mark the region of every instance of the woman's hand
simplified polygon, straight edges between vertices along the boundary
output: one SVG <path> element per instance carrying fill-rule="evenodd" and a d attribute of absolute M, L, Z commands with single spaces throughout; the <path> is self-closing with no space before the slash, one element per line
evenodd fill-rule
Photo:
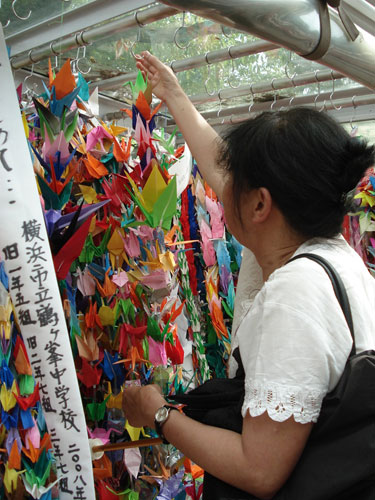
<path fill-rule="evenodd" d="M 160 99 L 167 103 L 169 97 L 174 95 L 178 91 L 183 92 L 177 78 L 171 69 L 160 61 L 160 60 L 146 51 L 136 57 L 136 65 L 138 69 L 140 69 L 145 77 L 147 76 L 152 86 L 153 93 Z"/>
<path fill-rule="evenodd" d="M 138 386 L 131 386 L 125 387 L 122 400 L 122 407 L 126 418 L 133 427 L 141 427 L 146 426 L 154 429 L 154 417 L 157 409 L 163 406 L 167 403 L 161 393 L 160 387 L 156 385 Z"/>

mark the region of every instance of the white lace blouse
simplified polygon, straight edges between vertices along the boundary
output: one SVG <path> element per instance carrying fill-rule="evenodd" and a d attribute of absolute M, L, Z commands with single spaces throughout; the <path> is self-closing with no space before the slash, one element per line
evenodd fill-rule
<path fill-rule="evenodd" d="M 266 411 L 272 420 L 283 421 L 293 415 L 297 423 L 317 422 L 323 397 L 335 387 L 342 373 L 351 348 L 351 336 L 341 309 L 334 294 L 330 280 L 320 265 L 308 259 L 298 259 L 273 272 L 267 281 L 263 283 L 261 270 L 252 253 L 245 248 L 238 285 L 232 334 L 232 352 L 238 345 L 245 371 L 245 398 L 242 410 L 243 417 L 248 410 L 251 416 L 258 416 Z M 316 253 L 324 257 L 337 269 L 347 290 L 352 312 L 357 351 L 375 348 L 375 281 L 370 275 L 359 256 L 342 237 L 329 240 L 315 239 L 304 243 L 294 255 L 305 252 Z M 234 376 L 238 364 L 232 356 L 229 363 L 229 376 Z"/>

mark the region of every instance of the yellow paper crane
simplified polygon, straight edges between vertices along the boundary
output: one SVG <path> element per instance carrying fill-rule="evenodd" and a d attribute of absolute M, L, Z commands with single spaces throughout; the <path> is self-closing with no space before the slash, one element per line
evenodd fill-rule
<path fill-rule="evenodd" d="M 124 243 L 120 233 L 120 229 L 116 228 L 113 233 L 107 245 L 108 250 L 110 255 L 109 255 L 111 263 L 112 269 L 116 269 L 122 266 L 123 261 Z"/>
<path fill-rule="evenodd" d="M 148 179 L 147 180 L 142 191 L 143 198 L 145 203 L 145 207 L 148 211 L 152 211 L 153 207 L 160 196 L 166 189 L 167 185 L 155 160 L 152 165 L 152 169 Z"/>
<path fill-rule="evenodd" d="M 8 493 L 10 494 L 17 489 L 17 485 L 19 477 L 19 475 L 25 471 L 26 470 L 18 471 L 14 469 L 10 469 L 8 468 L 8 464 L 6 462 L 5 467 L 5 472 L 3 480 L 4 484 L 5 487 Z"/>
<path fill-rule="evenodd" d="M 0 396 L 0 400 L 4 411 L 9 412 L 16 405 L 17 401 L 14 395 L 17 391 L 16 380 L 14 380 L 12 386 L 10 390 L 7 390 L 5 383 L 1 385 Z"/>

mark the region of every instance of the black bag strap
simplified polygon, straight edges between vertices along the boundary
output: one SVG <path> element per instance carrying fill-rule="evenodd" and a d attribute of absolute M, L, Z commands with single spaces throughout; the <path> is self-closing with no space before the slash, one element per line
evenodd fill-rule
<path fill-rule="evenodd" d="M 349 302 L 346 290 L 341 278 L 334 267 L 325 259 L 319 255 L 310 253 L 302 253 L 290 259 L 287 263 L 291 262 L 299 258 L 308 258 L 320 264 L 326 272 L 331 281 L 334 292 L 343 312 L 350 331 L 353 342 L 350 357 L 353 356 L 356 352 L 353 323 L 351 311 Z"/>

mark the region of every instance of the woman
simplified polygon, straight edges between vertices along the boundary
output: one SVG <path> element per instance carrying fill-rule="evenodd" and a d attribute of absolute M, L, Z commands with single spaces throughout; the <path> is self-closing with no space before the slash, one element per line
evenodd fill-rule
<path fill-rule="evenodd" d="M 229 230 L 246 248 L 237 291 L 234 326 L 232 335 L 233 349 L 238 346 L 245 372 L 245 399 L 242 409 L 243 425 L 241 434 L 197 422 L 176 411 L 157 411 L 167 403 L 156 386 L 130 387 L 124 390 L 123 408 L 131 425 L 155 427 L 155 414 L 158 432 L 211 475 L 256 497 L 266 499 L 274 497 L 292 473 L 304 449 L 319 414 L 324 396 L 336 386 L 344 369 L 352 344 L 351 335 L 329 280 L 321 267 L 306 258 L 287 263 L 293 256 L 308 252 L 322 255 L 336 268 L 346 287 L 352 311 L 357 351 L 375 349 L 375 284 L 360 258 L 339 234 L 345 210 L 346 194 L 354 188 L 374 159 L 374 149 L 351 137 L 329 117 L 309 109 L 292 109 L 288 111 L 263 114 L 236 127 L 222 141 L 197 111 L 182 90 L 173 72 L 147 51 L 138 60 L 137 65 L 149 78 L 156 96 L 165 101 L 191 150 L 205 179 L 222 201 Z M 229 374 L 234 375 L 237 365 L 231 357 Z"/>

